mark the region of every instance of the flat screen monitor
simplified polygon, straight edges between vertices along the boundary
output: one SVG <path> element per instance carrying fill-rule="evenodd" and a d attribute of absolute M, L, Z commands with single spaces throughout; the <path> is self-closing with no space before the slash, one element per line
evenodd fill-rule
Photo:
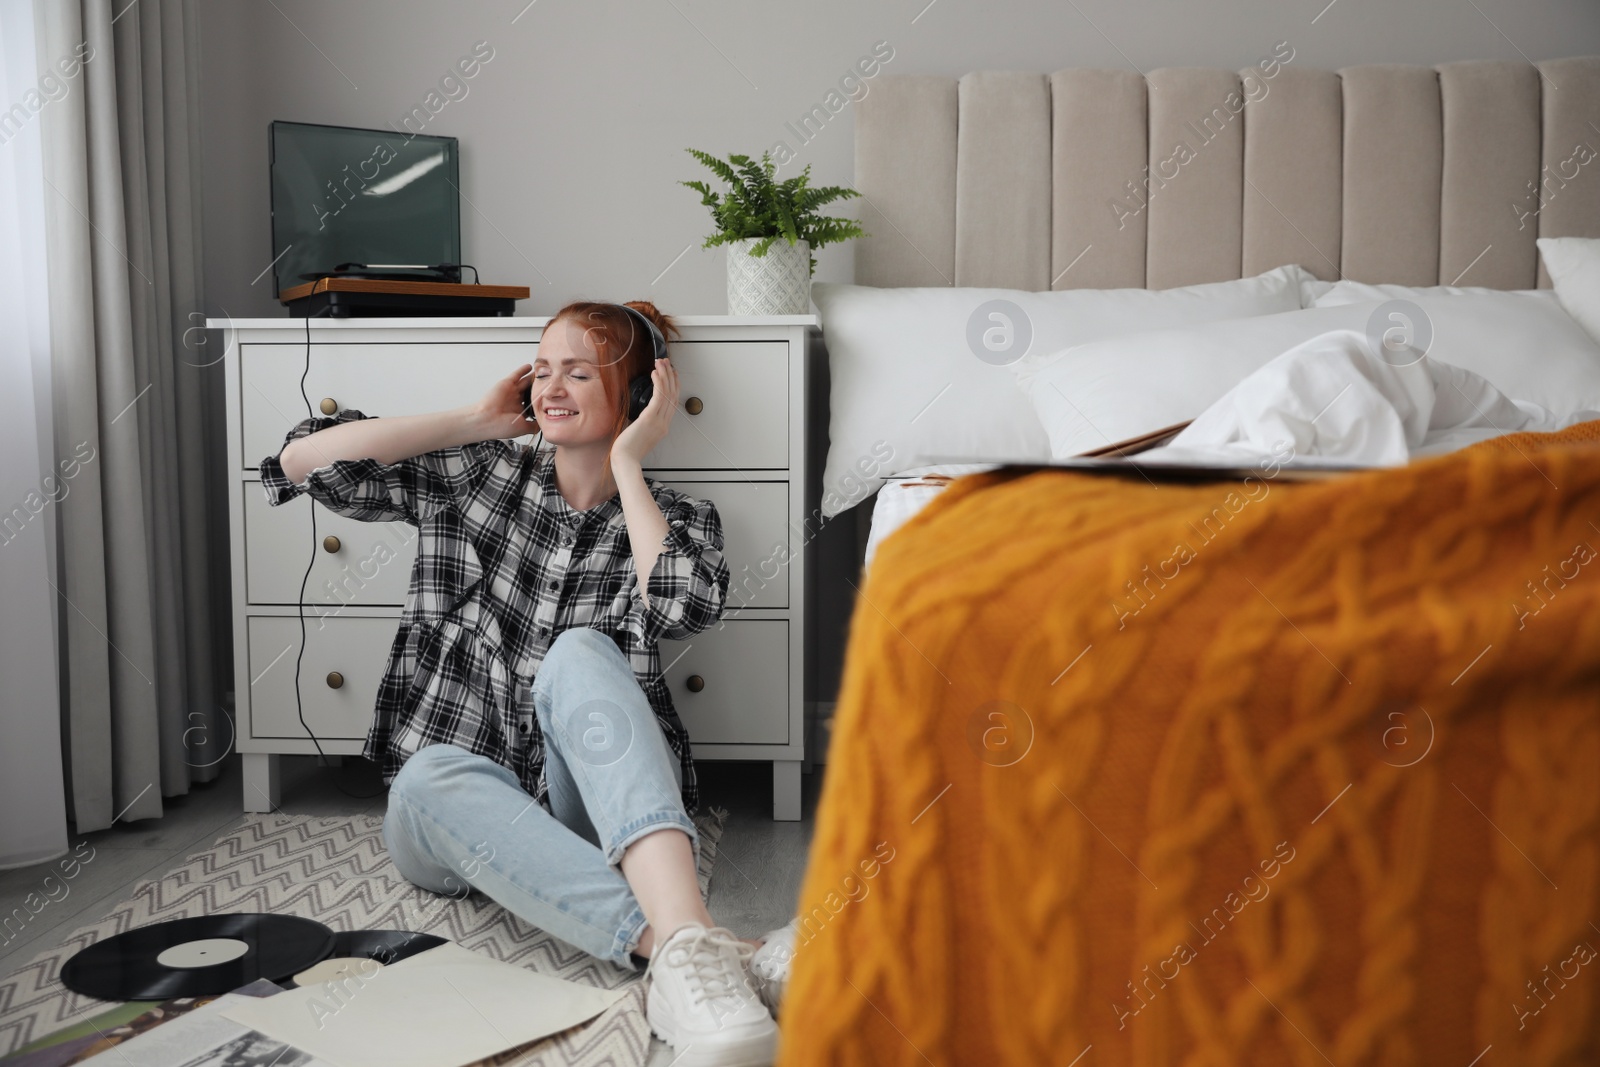
<path fill-rule="evenodd" d="M 459 147 L 457 138 L 274 120 L 268 128 L 275 286 L 277 292 L 334 271 L 340 264 L 458 264 L 460 260 Z M 384 273 L 403 276 L 409 272 L 389 270 Z"/>

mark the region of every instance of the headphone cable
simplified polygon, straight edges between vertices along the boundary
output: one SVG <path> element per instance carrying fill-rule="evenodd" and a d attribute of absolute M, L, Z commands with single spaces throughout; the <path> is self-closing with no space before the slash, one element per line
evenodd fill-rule
<path fill-rule="evenodd" d="M 315 502 L 312 498 L 310 505 L 312 532 L 310 560 L 303 576 L 297 603 L 301 642 L 296 661 L 295 680 L 295 693 L 298 718 L 303 728 L 312 741 L 322 765 L 327 766 L 328 760 L 316 736 L 307 723 L 304 714 L 300 687 L 301 665 L 306 645 L 305 606 L 305 595 L 310 573 L 315 564 L 317 548 Z M 311 352 L 310 314 L 305 317 L 305 363 L 300 382 L 300 389 L 309 417 L 315 417 L 304 385 L 309 372 Z M 352 793 L 336 780 L 334 784 L 344 795 L 357 799 L 370 799 L 384 792 L 382 788 L 370 793 Z"/>

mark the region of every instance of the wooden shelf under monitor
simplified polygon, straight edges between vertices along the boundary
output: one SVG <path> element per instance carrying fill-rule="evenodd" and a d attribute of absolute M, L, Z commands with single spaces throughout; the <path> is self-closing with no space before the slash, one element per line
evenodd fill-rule
<path fill-rule="evenodd" d="M 327 277 L 282 290 L 279 295 L 280 302 L 289 307 L 292 316 L 430 315 L 449 314 L 486 315 L 513 315 L 515 301 L 530 297 L 528 286 L 472 284 L 346 277 Z"/>

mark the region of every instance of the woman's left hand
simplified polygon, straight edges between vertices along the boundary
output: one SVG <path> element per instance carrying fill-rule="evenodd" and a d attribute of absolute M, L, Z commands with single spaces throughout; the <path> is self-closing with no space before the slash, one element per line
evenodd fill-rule
<path fill-rule="evenodd" d="M 656 361 L 652 374 L 652 397 L 639 417 L 627 425 L 614 441 L 610 453 L 612 463 L 622 462 L 635 466 L 642 466 L 643 458 L 667 435 L 677 404 L 679 389 L 678 377 L 669 356 Z"/>

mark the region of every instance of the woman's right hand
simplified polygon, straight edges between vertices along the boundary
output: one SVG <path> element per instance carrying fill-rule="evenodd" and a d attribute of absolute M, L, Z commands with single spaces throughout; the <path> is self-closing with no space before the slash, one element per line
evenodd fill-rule
<path fill-rule="evenodd" d="M 495 383 L 475 407 L 475 413 L 486 439 L 506 439 L 518 437 L 535 432 L 538 426 L 524 416 L 525 389 L 531 385 L 532 364 L 525 364 Z"/>

